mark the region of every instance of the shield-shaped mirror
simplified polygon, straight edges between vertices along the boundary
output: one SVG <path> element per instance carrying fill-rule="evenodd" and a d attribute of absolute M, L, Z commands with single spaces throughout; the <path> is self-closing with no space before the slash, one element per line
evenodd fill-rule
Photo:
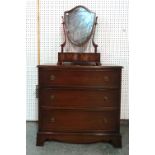
<path fill-rule="evenodd" d="M 65 28 L 66 34 L 70 42 L 77 46 L 81 46 L 86 43 L 90 39 L 93 32 L 93 30 L 96 18 L 96 14 L 90 11 L 90 10 L 83 6 L 78 6 L 69 11 L 66 11 L 64 14 L 64 18 Z"/>

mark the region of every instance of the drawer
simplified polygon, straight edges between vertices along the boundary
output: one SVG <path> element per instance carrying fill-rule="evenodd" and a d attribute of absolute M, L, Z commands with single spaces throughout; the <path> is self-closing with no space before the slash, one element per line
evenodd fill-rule
<path fill-rule="evenodd" d="M 102 87 L 116 87 L 116 88 L 120 87 L 120 80 L 121 74 L 120 70 L 76 70 L 39 70 L 39 85 L 42 86 L 82 86 Z"/>
<path fill-rule="evenodd" d="M 120 91 L 117 89 L 108 89 L 104 90 L 98 89 L 80 89 L 82 90 L 76 89 L 56 89 L 40 88 L 39 91 L 39 100 L 40 106 L 57 107 L 88 107 L 92 108 L 99 107 L 119 107 L 120 99 Z"/>
<path fill-rule="evenodd" d="M 40 116 L 39 127 L 41 131 L 50 131 L 61 132 L 61 131 L 65 132 L 70 131 L 77 132 L 81 132 L 88 131 L 86 132 L 100 131 L 117 131 L 119 126 L 119 115 L 118 111 L 114 111 L 96 112 L 90 111 L 66 110 L 54 110 L 42 109 L 40 112 Z"/>

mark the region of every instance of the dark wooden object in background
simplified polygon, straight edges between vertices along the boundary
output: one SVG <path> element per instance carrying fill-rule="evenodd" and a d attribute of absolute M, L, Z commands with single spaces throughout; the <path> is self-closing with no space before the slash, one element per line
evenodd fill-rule
<path fill-rule="evenodd" d="M 120 122 L 120 111 L 121 77 L 121 66 L 87 66 L 65 65 L 38 65 L 39 73 L 39 121 L 37 139 L 37 146 L 42 146 L 46 140 L 54 140 L 67 142 L 72 143 L 90 143 L 102 141 L 111 143 L 116 147 L 121 147 Z"/>

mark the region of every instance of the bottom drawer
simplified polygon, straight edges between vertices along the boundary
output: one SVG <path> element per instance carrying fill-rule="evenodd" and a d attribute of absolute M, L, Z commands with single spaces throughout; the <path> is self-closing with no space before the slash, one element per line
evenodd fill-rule
<path fill-rule="evenodd" d="M 85 131 L 103 131 L 118 131 L 119 129 L 119 115 L 118 111 L 90 111 L 70 110 L 52 110 L 48 109 L 48 110 L 42 109 L 40 112 L 39 128 L 42 131 L 55 131 L 59 132 L 63 131 L 72 131 L 76 132 Z"/>

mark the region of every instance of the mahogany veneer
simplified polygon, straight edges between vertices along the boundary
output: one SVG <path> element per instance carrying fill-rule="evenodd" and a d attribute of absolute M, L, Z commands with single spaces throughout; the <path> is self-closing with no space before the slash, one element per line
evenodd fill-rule
<path fill-rule="evenodd" d="M 90 143 L 102 141 L 111 143 L 116 147 L 121 147 L 120 122 L 120 114 L 121 80 L 121 66 L 93 66 L 59 65 L 38 65 L 39 73 L 39 121 L 37 139 L 37 145 L 42 146 L 46 140 L 55 140 L 73 143 Z"/>

